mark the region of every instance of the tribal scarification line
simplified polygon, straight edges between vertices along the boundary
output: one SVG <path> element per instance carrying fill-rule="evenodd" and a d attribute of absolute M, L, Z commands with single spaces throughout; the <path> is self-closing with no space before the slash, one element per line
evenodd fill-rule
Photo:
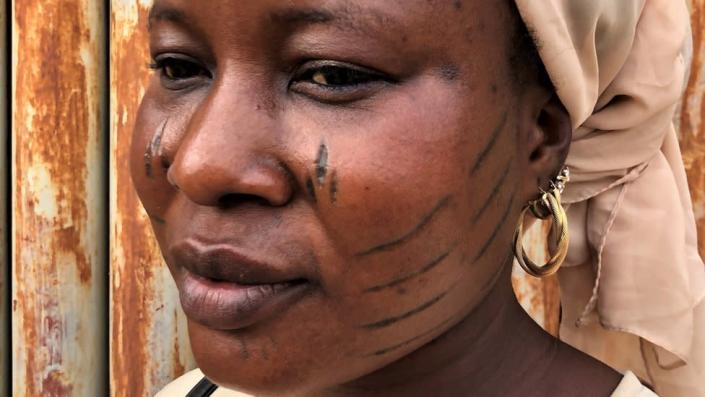
<path fill-rule="evenodd" d="M 445 196 L 431 211 L 431 212 L 424 216 L 421 220 L 413 229 L 397 239 L 381 244 L 357 254 L 357 256 L 365 256 L 394 249 L 403 244 L 415 236 L 423 230 L 439 212 L 448 206 L 451 200 L 451 196 Z"/>
<path fill-rule="evenodd" d="M 495 147 L 503 130 L 507 123 L 508 119 L 508 114 L 504 113 L 501 120 L 499 125 L 495 129 L 492 134 L 490 141 L 487 145 L 479 155 L 474 165 L 471 170 L 471 175 L 476 174 L 483 166 L 486 159 Z"/>

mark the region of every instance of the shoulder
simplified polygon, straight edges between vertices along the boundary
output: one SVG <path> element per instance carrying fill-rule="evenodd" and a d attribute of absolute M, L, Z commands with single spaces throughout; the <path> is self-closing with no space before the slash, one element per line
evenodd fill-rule
<path fill-rule="evenodd" d="M 198 368 L 183 375 L 172 382 L 155 395 L 155 397 L 185 397 L 204 377 L 204 375 Z M 210 397 L 250 397 L 248 395 L 221 388 L 218 388 Z"/>
<path fill-rule="evenodd" d="M 622 381 L 617 388 L 610 397 L 657 397 L 657 395 L 653 392 L 641 384 L 637 377 L 631 372 L 627 372 Z"/>

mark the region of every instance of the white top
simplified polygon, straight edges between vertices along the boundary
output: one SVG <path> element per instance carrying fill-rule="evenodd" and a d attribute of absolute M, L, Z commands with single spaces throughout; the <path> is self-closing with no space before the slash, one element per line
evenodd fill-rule
<path fill-rule="evenodd" d="M 204 376 L 200 370 L 196 369 L 180 377 L 160 391 L 155 397 L 181 397 L 186 395 Z M 643 386 L 635 375 L 628 371 L 617 388 L 610 397 L 658 397 L 654 392 Z M 210 397 L 254 397 L 249 395 L 222 388 L 218 388 Z"/>

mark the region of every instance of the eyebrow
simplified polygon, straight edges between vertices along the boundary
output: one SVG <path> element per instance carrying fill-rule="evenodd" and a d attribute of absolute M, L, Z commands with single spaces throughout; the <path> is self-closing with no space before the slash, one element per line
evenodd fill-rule
<path fill-rule="evenodd" d="M 291 26 L 304 25 L 329 24 L 335 22 L 344 28 L 362 33 L 370 34 L 370 27 L 384 27 L 388 28 L 391 21 L 388 15 L 377 10 L 363 8 L 359 6 L 346 5 L 332 10 L 313 8 L 305 8 L 293 7 L 275 11 L 269 14 L 269 20 Z M 191 23 L 187 15 L 182 11 L 167 5 L 155 4 L 149 11 L 147 27 L 150 31 L 156 22 L 164 21 L 187 26 Z"/>
<path fill-rule="evenodd" d="M 148 16 L 148 21 L 147 26 L 148 30 L 151 30 L 155 22 L 164 21 L 172 22 L 173 23 L 187 25 L 188 23 L 188 17 L 180 10 L 174 8 L 158 5 L 154 5 L 151 9 Z"/>
<path fill-rule="evenodd" d="M 270 18 L 275 21 L 290 24 L 315 24 L 328 23 L 334 21 L 336 18 L 332 13 L 324 10 L 314 9 L 294 9 L 292 8 L 271 13 Z"/>

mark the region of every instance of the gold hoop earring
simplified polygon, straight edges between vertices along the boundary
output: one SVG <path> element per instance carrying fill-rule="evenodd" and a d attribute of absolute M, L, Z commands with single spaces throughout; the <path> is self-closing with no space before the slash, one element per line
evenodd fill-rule
<path fill-rule="evenodd" d="M 522 210 L 514 237 L 514 254 L 520 265 L 527 273 L 535 277 L 542 278 L 555 274 L 563 263 L 567 255 L 569 242 L 567 217 L 561 202 L 561 195 L 570 178 L 569 168 L 564 168 L 556 179 L 552 181 L 548 192 L 541 190 L 542 194 L 540 198 L 531 202 Z M 542 266 L 535 264 L 528 256 L 523 248 L 524 226 L 524 219 L 528 211 L 535 217 L 541 220 L 552 218 L 552 225 L 549 237 L 553 239 L 556 250 L 547 263 Z M 551 246 L 549 243 L 549 251 Z"/>

